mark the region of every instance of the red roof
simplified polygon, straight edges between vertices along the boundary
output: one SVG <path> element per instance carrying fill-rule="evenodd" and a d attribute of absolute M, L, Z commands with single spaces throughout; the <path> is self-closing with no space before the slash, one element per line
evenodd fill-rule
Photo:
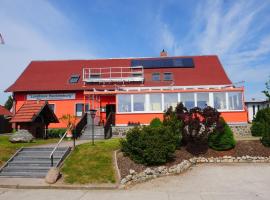
<path fill-rule="evenodd" d="M 124 58 L 122 59 L 108 59 L 86 60 L 74 60 L 52 61 L 32 61 L 16 81 L 16 82 L 7 89 L 6 92 L 41 91 L 65 91 L 84 90 L 82 76 L 83 68 L 113 67 L 130 67 L 132 58 Z M 210 56 L 192 56 L 188 58 L 192 58 L 195 66 L 194 68 L 179 68 L 147 69 L 144 70 L 144 74 L 145 80 L 143 84 L 137 83 L 138 84 L 131 83 L 124 85 L 129 87 L 144 86 L 148 87 L 155 86 L 167 86 L 173 84 L 169 81 L 152 81 L 151 76 L 152 73 L 157 71 L 164 72 L 172 71 L 173 73 L 175 86 L 187 86 L 210 85 L 227 85 L 232 84 L 225 72 L 217 56 L 212 55 Z M 70 76 L 78 73 L 81 77 L 78 83 L 72 84 L 69 83 Z M 99 89 L 100 88 L 106 89 L 113 88 L 113 85 L 106 85 L 106 88 L 100 84 L 92 85 L 86 87 Z M 172 57 L 176 59 L 180 57 Z"/>
<path fill-rule="evenodd" d="M 46 107 L 49 108 L 47 103 L 44 101 L 26 101 L 17 112 L 15 116 L 12 118 L 10 122 L 33 122 L 40 114 Z M 49 113 L 48 117 L 53 118 L 52 122 L 58 122 L 58 120 L 57 118 L 51 109 L 48 109 L 50 113 Z"/>
<path fill-rule="evenodd" d="M 0 115 L 11 116 L 13 115 L 11 112 L 4 107 L 0 105 Z"/>

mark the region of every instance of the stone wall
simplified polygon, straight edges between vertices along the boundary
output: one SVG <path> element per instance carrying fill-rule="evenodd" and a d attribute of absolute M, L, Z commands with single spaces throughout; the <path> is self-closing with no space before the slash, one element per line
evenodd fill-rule
<path fill-rule="evenodd" d="M 112 133 L 113 137 L 125 137 L 128 130 L 134 128 L 134 126 L 113 126 L 112 129 Z"/>
<path fill-rule="evenodd" d="M 143 182 L 159 177 L 171 175 L 179 174 L 188 170 L 191 166 L 202 163 L 270 163 L 270 156 L 268 157 L 262 157 L 258 156 L 254 157 L 246 155 L 247 156 L 237 157 L 228 156 L 218 157 L 214 158 L 214 157 L 209 158 L 201 157 L 195 157 L 188 160 L 185 160 L 178 164 L 170 167 L 162 166 L 152 168 L 148 168 L 146 169 L 142 172 L 138 173 L 132 169 L 130 169 L 129 174 L 121 180 L 121 187 L 126 187 L 126 186 L 134 184 Z"/>
<path fill-rule="evenodd" d="M 251 136 L 251 124 L 245 124 L 241 125 L 229 125 L 233 132 L 235 136 Z"/>

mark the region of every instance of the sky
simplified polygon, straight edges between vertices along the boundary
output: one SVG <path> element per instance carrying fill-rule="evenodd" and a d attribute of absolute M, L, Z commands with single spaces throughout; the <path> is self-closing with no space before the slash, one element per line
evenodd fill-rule
<path fill-rule="evenodd" d="M 239 86 L 244 85 L 246 99 L 257 98 L 265 98 L 261 91 L 265 89 L 265 83 L 270 77 L 270 0 L 264 0 L 165 0 L 135 0 L 106 0 L 88 0 L 11 0 L 0 0 L 0 32 L 6 44 L 0 46 L 0 104 L 4 104 L 9 94 L 2 92 L 14 82 L 32 60 L 90 59 L 97 58 L 140 57 L 157 57 L 162 49 L 166 50 L 170 56 L 206 55 L 210 54 L 218 55 L 231 81 Z"/>

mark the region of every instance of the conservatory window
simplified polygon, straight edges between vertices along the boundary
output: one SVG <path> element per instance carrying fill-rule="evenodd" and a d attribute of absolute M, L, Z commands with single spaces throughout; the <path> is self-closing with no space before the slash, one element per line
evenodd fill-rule
<path fill-rule="evenodd" d="M 160 94 L 151 94 L 149 95 L 150 105 L 150 111 L 162 111 L 162 95 Z"/>
<path fill-rule="evenodd" d="M 118 112 L 131 112 L 131 95 L 118 95 Z"/>
<path fill-rule="evenodd" d="M 146 104 L 145 98 L 145 94 L 134 94 L 133 97 L 133 107 L 134 111 L 143 111 L 147 110 L 144 108 L 146 108 L 145 104 Z"/>
<path fill-rule="evenodd" d="M 165 93 L 164 96 L 164 108 L 167 109 L 171 106 L 174 108 L 177 106 L 178 100 L 178 94 L 176 93 Z"/>
<path fill-rule="evenodd" d="M 230 92 L 228 93 L 229 99 L 229 110 L 242 110 L 243 108 L 242 93 L 240 92 Z"/>
<path fill-rule="evenodd" d="M 187 109 L 190 109 L 195 107 L 194 94 L 195 93 L 181 93 L 181 101 Z"/>
<path fill-rule="evenodd" d="M 201 108 L 205 108 L 205 107 L 209 106 L 209 93 L 197 93 L 197 107 Z"/>
<path fill-rule="evenodd" d="M 222 110 L 226 110 L 227 108 L 226 97 L 226 93 L 224 92 L 215 92 L 217 93 L 213 93 L 214 99 L 214 108 Z"/>

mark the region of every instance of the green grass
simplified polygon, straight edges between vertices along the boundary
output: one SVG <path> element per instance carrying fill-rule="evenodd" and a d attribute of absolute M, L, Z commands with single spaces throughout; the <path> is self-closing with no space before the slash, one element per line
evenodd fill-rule
<path fill-rule="evenodd" d="M 9 136 L 0 136 L 0 166 L 2 166 L 17 150 L 22 147 L 26 147 L 38 145 L 44 144 L 55 143 L 60 139 L 56 138 L 58 139 L 49 139 L 45 140 L 41 139 L 37 139 L 30 143 L 10 143 L 9 140 Z"/>
<path fill-rule="evenodd" d="M 93 147 L 91 143 L 87 143 L 77 146 L 76 148 L 66 160 L 63 167 L 61 171 L 64 175 L 64 181 L 67 183 L 77 183 L 81 184 L 96 183 L 116 183 L 115 172 L 113 166 L 113 151 L 119 149 L 120 147 L 119 139 L 109 139 L 111 140 L 100 141 L 96 142 Z"/>

